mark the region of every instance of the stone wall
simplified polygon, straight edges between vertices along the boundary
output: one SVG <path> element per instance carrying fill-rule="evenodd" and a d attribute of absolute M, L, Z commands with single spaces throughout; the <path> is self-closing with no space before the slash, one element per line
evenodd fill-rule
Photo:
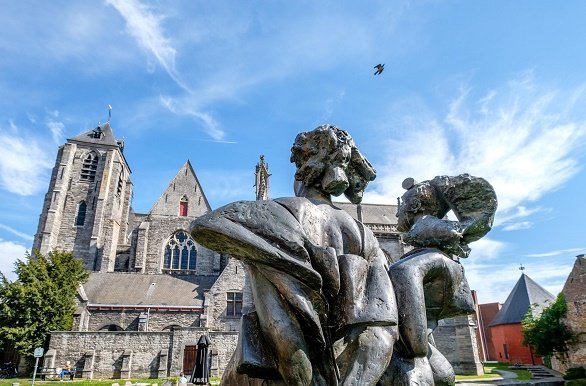
<path fill-rule="evenodd" d="M 441 320 L 433 335 L 437 348 L 446 358 L 452 365 L 456 374 L 467 375 L 478 375 L 483 374 L 483 369 L 478 352 L 478 345 L 475 331 L 476 327 L 472 316 L 462 316 L 458 317 Z"/>
<path fill-rule="evenodd" d="M 234 316 L 226 315 L 227 292 L 243 292 L 243 310 L 252 304 L 251 292 L 249 287 L 245 267 L 241 262 L 231 258 L 229 262 L 210 290 L 205 294 L 205 305 L 206 309 L 204 312 L 207 319 L 206 326 L 212 330 L 223 331 L 238 331 L 240 326 L 240 315 Z"/>
<path fill-rule="evenodd" d="M 184 353 L 186 346 L 195 346 L 202 335 L 207 335 L 210 341 L 209 354 L 212 375 L 222 375 L 236 345 L 238 334 L 234 332 L 215 332 L 202 328 L 179 328 L 172 331 L 156 332 L 130 332 L 126 331 L 116 332 L 52 332 L 49 347 L 44 363 L 51 363 L 57 366 L 69 360 L 78 370 L 77 377 L 110 379 L 147 378 L 159 378 L 177 375 L 183 371 Z"/>
<path fill-rule="evenodd" d="M 138 331 L 138 323 L 139 315 L 145 311 L 123 310 L 91 310 L 89 319 L 88 328 L 89 331 L 98 331 L 103 328 L 113 324 L 119 326 L 125 331 Z M 200 313 L 191 311 L 161 311 L 151 310 L 149 312 L 148 331 L 162 331 L 171 327 L 200 327 Z"/>
<path fill-rule="evenodd" d="M 163 366 L 165 370 L 163 376 L 167 376 L 165 363 L 160 364 L 161 358 L 166 358 L 171 346 L 172 332 L 53 332 L 51 336 L 49 348 L 56 351 L 55 364 L 63 363 L 68 360 L 79 369 L 91 367 L 84 375 L 89 378 L 121 378 L 124 370 L 123 364 L 124 354 L 131 352 L 130 368 L 128 373 L 124 374 L 126 378 L 159 378 L 159 367 Z M 87 362 L 93 360 L 93 367 Z"/>
<path fill-rule="evenodd" d="M 565 322 L 569 329 L 575 336 L 574 341 L 569 344 L 567 354 L 562 362 L 556 358 L 552 358 L 552 367 L 556 370 L 564 373 L 568 368 L 580 366 L 586 367 L 586 268 L 586 259 L 583 255 L 579 255 L 576 260 L 573 268 L 567 279 L 562 292 L 565 296 L 567 307 L 567 314 Z"/>

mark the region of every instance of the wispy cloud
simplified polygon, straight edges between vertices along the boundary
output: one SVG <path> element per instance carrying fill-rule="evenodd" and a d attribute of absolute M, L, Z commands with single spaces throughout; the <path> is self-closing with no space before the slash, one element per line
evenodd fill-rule
<path fill-rule="evenodd" d="M 220 141 L 225 137 L 225 132 L 221 129 L 219 124 L 213 116 L 209 113 L 199 111 L 183 103 L 178 103 L 177 99 L 160 96 L 160 104 L 175 114 L 187 115 L 201 122 L 204 127 L 206 132 L 214 139 Z"/>
<path fill-rule="evenodd" d="M 48 154 L 39 139 L 23 134 L 13 122 L 9 122 L 9 127 L 0 127 L 0 164 L 0 187 L 10 192 L 25 196 L 35 194 L 45 189 L 47 183 L 46 178 L 47 170 L 52 167 L 52 163 Z"/>
<path fill-rule="evenodd" d="M 527 254 L 524 256 L 529 257 L 538 257 L 536 258 L 545 257 L 550 257 L 564 255 L 574 255 L 574 254 L 582 252 L 582 253 L 586 252 L 586 247 L 581 247 L 579 248 L 562 249 L 560 250 L 550 251 L 542 253 Z"/>
<path fill-rule="evenodd" d="M 30 235 L 19 231 L 9 226 L 0 223 L 0 229 L 3 229 L 15 235 L 28 241 L 33 241 L 34 237 Z"/>
<path fill-rule="evenodd" d="M 325 110 L 323 115 L 322 116 L 322 121 L 326 121 L 329 120 L 332 115 L 334 111 L 336 106 L 341 102 L 345 95 L 345 90 L 341 90 L 335 95 L 326 99 L 325 104 Z"/>
<path fill-rule="evenodd" d="M 520 221 L 522 222 L 509 223 L 511 224 L 504 225 L 502 229 L 505 231 L 513 231 L 529 229 L 533 227 L 533 222 L 529 221 Z"/>
<path fill-rule="evenodd" d="M 387 142 L 387 147 L 393 150 L 382 165 L 378 165 L 379 175 L 374 185 L 374 191 L 366 196 L 369 201 L 395 202 L 397 196 L 401 195 L 401 181 L 409 176 L 422 181 L 443 174 L 453 175 L 465 172 L 486 178 L 495 188 L 500 203 L 495 224 L 522 218 L 534 213 L 536 209 L 525 207 L 546 194 L 560 188 L 579 170 L 576 151 L 584 145 L 586 138 L 586 121 L 576 117 L 585 104 L 584 89 L 578 88 L 567 94 L 554 90 L 540 90 L 530 72 L 499 90 L 491 90 L 475 100 L 471 88 L 462 87 L 460 94 L 450 102 L 445 117 L 427 117 L 405 120 L 404 135 Z"/>
<path fill-rule="evenodd" d="M 23 245 L 10 241 L 0 239 L 0 271 L 10 280 L 15 280 L 16 276 L 13 271 L 14 271 L 14 263 L 19 259 L 24 259 L 26 254 L 27 250 Z"/>
<path fill-rule="evenodd" d="M 175 57 L 177 52 L 171 43 L 170 39 L 166 37 L 161 22 L 165 17 L 154 13 L 152 9 L 146 5 L 141 3 L 137 0 L 106 0 L 106 3 L 114 7 L 126 21 L 127 29 L 128 33 L 134 38 L 143 50 L 154 57 L 157 61 L 175 82 L 175 83 L 186 91 L 191 92 L 182 79 L 175 66 Z"/>

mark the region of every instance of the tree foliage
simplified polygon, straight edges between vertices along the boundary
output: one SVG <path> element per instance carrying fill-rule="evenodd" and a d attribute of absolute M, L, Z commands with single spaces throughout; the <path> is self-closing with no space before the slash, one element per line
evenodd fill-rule
<path fill-rule="evenodd" d="M 530 308 L 522 322 L 522 329 L 524 337 L 524 344 L 532 347 L 537 355 L 543 356 L 564 354 L 568 349 L 567 344 L 574 336 L 563 321 L 567 313 L 567 306 L 564 295 L 560 293 L 554 302 L 542 311 L 540 315 L 534 316 L 533 308 Z"/>
<path fill-rule="evenodd" d="M 87 280 L 88 274 L 81 261 L 75 258 L 72 253 L 56 251 L 45 256 L 37 252 L 32 255 L 28 254 L 24 261 L 18 260 L 15 265 L 15 272 L 18 278 L 13 282 L 8 281 L 4 275 L 0 273 L 0 343 L 3 348 L 13 348 L 20 354 L 24 356 L 30 356 L 36 347 L 47 347 L 50 331 L 58 331 L 71 330 L 73 323 L 73 315 L 76 307 L 75 298 L 78 286 Z"/>

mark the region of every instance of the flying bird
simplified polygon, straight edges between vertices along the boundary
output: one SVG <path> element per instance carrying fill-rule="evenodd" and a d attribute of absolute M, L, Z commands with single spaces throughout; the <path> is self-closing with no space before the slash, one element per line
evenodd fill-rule
<path fill-rule="evenodd" d="M 380 64 L 380 63 L 373 67 L 378 70 L 373 74 L 375 75 L 379 75 L 383 72 L 384 68 L 384 65 L 386 64 Z"/>

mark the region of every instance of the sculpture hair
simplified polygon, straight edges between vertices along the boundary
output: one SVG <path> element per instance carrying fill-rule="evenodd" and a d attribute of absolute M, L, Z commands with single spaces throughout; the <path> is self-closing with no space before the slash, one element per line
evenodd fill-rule
<path fill-rule="evenodd" d="M 313 186 L 320 184 L 325 172 L 331 167 L 338 167 L 343 169 L 348 180 L 347 188 L 344 192 L 351 202 L 359 203 L 363 192 L 369 182 L 375 179 L 377 173 L 370 163 L 359 151 L 350 135 L 344 130 L 328 124 L 320 126 L 312 131 L 298 134 L 291 149 L 291 162 L 294 162 L 297 168 L 295 179 L 302 182 L 307 186 Z"/>

